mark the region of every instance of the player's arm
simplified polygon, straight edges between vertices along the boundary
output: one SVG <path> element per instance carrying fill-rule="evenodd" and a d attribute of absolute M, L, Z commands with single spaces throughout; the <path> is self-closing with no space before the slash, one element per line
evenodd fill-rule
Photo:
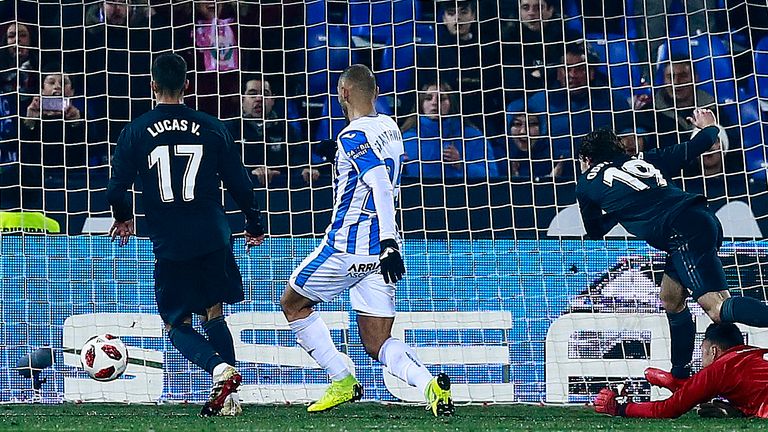
<path fill-rule="evenodd" d="M 123 129 L 118 140 L 115 154 L 112 160 L 112 173 L 107 186 L 107 198 L 112 210 L 114 221 L 109 233 L 113 241 L 118 237 L 120 238 L 120 246 L 124 246 L 134 232 L 132 200 L 128 190 L 134 183 L 138 171 L 136 165 L 132 148 L 130 124 Z"/>
<path fill-rule="evenodd" d="M 242 162 L 233 138 L 227 129 L 223 125 L 221 131 L 224 142 L 220 156 L 218 169 L 219 175 L 224 185 L 246 217 L 246 242 L 248 246 L 255 246 L 260 244 L 264 237 L 264 230 L 261 224 L 260 212 L 255 192 L 250 178 L 247 171 Z"/>
<path fill-rule="evenodd" d="M 608 389 L 602 389 L 595 402 L 595 410 L 600 413 L 639 418 L 676 418 L 691 410 L 698 404 L 709 401 L 724 390 L 729 378 L 722 366 L 714 364 L 703 369 L 692 377 L 668 399 L 662 401 L 619 404 L 615 402 L 616 393 Z"/>
<path fill-rule="evenodd" d="M 694 110 L 693 117 L 688 120 L 702 130 L 691 140 L 672 146 L 646 151 L 640 154 L 640 158 L 646 160 L 661 170 L 664 174 L 675 173 L 679 171 L 700 158 L 702 154 L 710 150 L 717 138 L 719 132 L 714 115 L 710 110 L 702 109 Z"/>
<path fill-rule="evenodd" d="M 591 240 L 598 240 L 603 238 L 617 223 L 616 219 L 612 216 L 607 214 L 603 214 L 602 209 L 583 194 L 577 193 L 577 198 L 582 219 L 586 232 L 585 238 Z"/>
<path fill-rule="evenodd" d="M 356 170 L 360 179 L 370 187 L 379 227 L 380 247 L 381 251 L 380 256 L 381 273 L 387 283 L 394 283 L 400 280 L 405 272 L 405 268 L 396 239 L 397 239 L 393 186 L 383 160 L 379 156 L 373 149 L 362 131 L 350 131 L 339 135 L 339 142 L 344 152 L 345 157 L 349 159 Z"/>

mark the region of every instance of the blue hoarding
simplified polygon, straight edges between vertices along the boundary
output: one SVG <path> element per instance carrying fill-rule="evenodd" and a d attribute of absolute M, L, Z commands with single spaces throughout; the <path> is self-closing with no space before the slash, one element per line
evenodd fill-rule
<path fill-rule="evenodd" d="M 640 242 L 528 241 L 407 240 L 404 247 L 408 275 L 397 287 L 396 310 L 417 324 L 401 328 L 406 341 L 434 358 L 428 368 L 447 371 L 458 385 L 467 384 L 468 400 L 481 400 L 485 384 L 509 389 L 503 400 L 536 401 L 545 399 L 545 342 L 550 325 L 565 313 L 574 310 L 574 299 L 594 301 L 594 289 L 624 262 L 635 260 L 638 272 L 658 273 L 659 253 Z M 149 240 L 135 238 L 123 249 L 101 237 L 31 236 L 0 236 L 0 314 L 0 402 L 32 399 L 31 382 L 13 370 L 19 357 L 41 346 L 54 348 L 54 367 L 42 372 L 47 381 L 38 397 L 51 402 L 74 398 L 94 387 L 84 387 L 72 394 L 75 383 L 87 381 L 72 359 L 84 335 L 112 326 L 128 345 L 132 357 L 141 361 L 153 389 L 142 392 L 142 381 L 129 373 L 123 381 L 134 383 L 124 391 L 141 393 L 125 400 L 203 401 L 210 383 L 205 373 L 186 362 L 163 335 L 158 319 L 140 321 L 156 314 L 152 277 L 153 257 Z M 316 394 L 302 387 L 328 383 L 325 374 L 295 357 L 295 342 L 289 330 L 278 323 L 281 317 L 278 300 L 293 268 L 319 243 L 319 239 L 273 238 L 246 255 L 241 240 L 234 246 L 244 280 L 247 301 L 228 308 L 238 345 L 239 368 L 243 371 L 245 383 L 253 386 L 253 401 L 303 400 Z M 329 325 L 334 340 L 351 361 L 369 399 L 394 400 L 403 397 L 379 365 L 368 358 L 360 342 L 347 294 L 318 308 L 338 323 Z M 743 243 L 722 248 L 731 282 L 756 288 L 761 282 L 765 243 Z M 469 359 L 482 351 L 487 358 L 463 363 L 450 358 L 452 353 L 465 352 Z M 651 297 L 648 312 L 654 312 L 658 306 Z M 752 260 L 730 259 L 738 252 Z M 632 299 L 633 286 L 622 287 Z M 138 332 L 138 326 L 152 327 Z"/>

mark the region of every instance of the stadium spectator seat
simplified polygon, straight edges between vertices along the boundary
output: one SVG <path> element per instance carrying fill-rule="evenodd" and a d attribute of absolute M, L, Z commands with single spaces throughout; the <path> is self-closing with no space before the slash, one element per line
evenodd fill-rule
<path fill-rule="evenodd" d="M 375 0 L 371 1 L 365 0 L 351 0 L 349 4 L 347 21 L 353 28 L 352 34 L 369 40 L 374 44 L 385 44 L 392 40 L 393 31 L 396 39 L 403 29 L 399 28 L 398 24 L 407 24 L 412 27 L 414 20 L 418 20 L 421 15 L 421 2 L 413 0 Z"/>
<path fill-rule="evenodd" d="M 700 34 L 689 38 L 685 36 L 671 39 L 660 46 L 658 52 L 656 74 L 654 81 L 655 85 L 663 85 L 663 69 L 665 61 L 676 56 L 686 56 L 692 59 L 697 77 L 696 81 L 699 87 L 715 96 L 718 103 L 736 99 L 736 82 L 735 84 L 733 58 L 730 54 L 728 49 L 719 37 Z"/>
<path fill-rule="evenodd" d="M 434 25 L 416 24 L 414 29 L 413 23 L 396 24 L 397 29 L 394 39 L 387 41 L 387 47 L 383 50 L 379 70 L 376 74 L 381 95 L 397 91 L 397 93 L 415 90 L 415 66 L 416 54 L 421 45 L 435 44 L 435 32 Z"/>
<path fill-rule="evenodd" d="M 326 98 L 323 105 L 321 119 L 316 123 L 317 127 L 314 138 L 318 141 L 329 139 L 335 139 L 340 131 L 347 125 L 340 105 L 335 99 L 336 95 L 331 95 Z M 377 101 L 376 108 L 377 112 L 383 114 L 392 115 L 393 111 L 385 99 L 380 97 Z"/>
<path fill-rule="evenodd" d="M 641 4 L 636 6 L 636 0 L 623 0 L 623 7 L 624 14 L 605 17 L 589 16 L 584 13 L 581 1 L 564 1 L 562 7 L 562 16 L 565 22 L 566 29 L 577 34 L 586 34 L 586 39 L 601 39 L 616 40 L 626 38 L 632 40 L 639 37 L 638 27 L 645 25 Z M 600 11 L 606 11 L 605 2 Z M 613 13 L 619 11 L 614 8 Z M 594 23 L 599 23 L 596 27 Z"/>
<path fill-rule="evenodd" d="M 307 27 L 307 54 L 308 92 L 309 96 L 327 94 L 329 87 L 329 81 L 334 82 L 333 76 L 337 79 L 339 74 L 351 63 L 351 53 L 349 45 L 349 27 L 344 25 L 330 25 L 320 24 Z"/>
<path fill-rule="evenodd" d="M 607 79 L 613 89 L 641 86 L 642 76 L 642 69 L 636 47 L 633 43 L 625 39 L 619 40 L 610 40 L 604 39 L 588 40 L 588 44 L 590 51 L 596 55 L 601 64 L 606 65 L 598 67 L 598 72 L 602 73 Z"/>
<path fill-rule="evenodd" d="M 765 37 L 755 46 L 755 71 L 757 79 L 757 91 L 762 104 L 768 101 L 768 37 Z M 764 110 L 768 110 L 765 107 Z"/>

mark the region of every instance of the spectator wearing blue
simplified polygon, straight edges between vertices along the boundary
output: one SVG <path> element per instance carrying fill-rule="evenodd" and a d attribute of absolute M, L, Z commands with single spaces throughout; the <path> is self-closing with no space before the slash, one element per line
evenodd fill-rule
<path fill-rule="evenodd" d="M 499 170 L 510 177 L 515 178 L 538 181 L 546 177 L 551 177 L 554 169 L 552 157 L 551 145 L 548 139 L 542 135 L 543 132 L 539 117 L 534 115 L 528 115 L 524 113 L 518 113 L 509 116 L 509 134 L 506 151 L 507 157 L 501 160 Z"/>
<path fill-rule="evenodd" d="M 403 176 L 428 180 L 449 179 L 483 180 L 492 177 L 498 177 L 498 169 L 495 163 L 487 162 L 494 159 L 492 149 L 480 130 L 456 113 L 458 104 L 456 93 L 450 85 L 444 82 L 438 87 L 437 83 L 424 84 L 419 92 L 417 105 L 418 113 L 407 119 L 401 127 L 405 146 L 406 160 Z"/>
<path fill-rule="evenodd" d="M 549 131 L 553 147 L 553 158 L 558 159 L 573 159 L 574 144 L 584 135 L 597 128 L 604 127 L 615 127 L 631 123 L 632 115 L 628 102 L 618 97 L 613 97 L 607 84 L 596 75 L 595 68 L 588 65 L 598 63 L 594 55 L 587 52 L 583 42 L 568 44 L 560 66 L 557 71 L 558 88 L 537 92 L 529 98 L 527 112 L 533 114 L 544 114 L 542 123 Z M 572 178 L 575 174 L 572 163 L 567 163 L 563 168 L 561 175 Z M 508 107 L 507 112 L 522 112 L 522 101 L 514 101 Z"/>

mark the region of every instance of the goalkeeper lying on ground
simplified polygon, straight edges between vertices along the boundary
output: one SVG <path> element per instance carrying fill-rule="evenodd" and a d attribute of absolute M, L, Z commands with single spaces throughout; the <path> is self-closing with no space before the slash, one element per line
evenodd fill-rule
<path fill-rule="evenodd" d="M 728 400 L 731 406 L 739 411 L 744 415 L 768 418 L 768 349 L 759 348 L 745 345 L 743 337 L 737 326 L 731 323 L 709 325 L 701 345 L 703 369 L 688 379 L 680 380 L 665 376 L 657 370 L 649 368 L 645 373 L 652 384 L 662 385 L 673 391 L 673 395 L 666 400 L 653 402 L 631 403 L 617 403 L 618 394 L 609 388 L 601 390 L 594 402 L 596 412 L 617 416 L 652 418 L 673 418 L 678 417 L 700 404 L 719 396 Z"/>

